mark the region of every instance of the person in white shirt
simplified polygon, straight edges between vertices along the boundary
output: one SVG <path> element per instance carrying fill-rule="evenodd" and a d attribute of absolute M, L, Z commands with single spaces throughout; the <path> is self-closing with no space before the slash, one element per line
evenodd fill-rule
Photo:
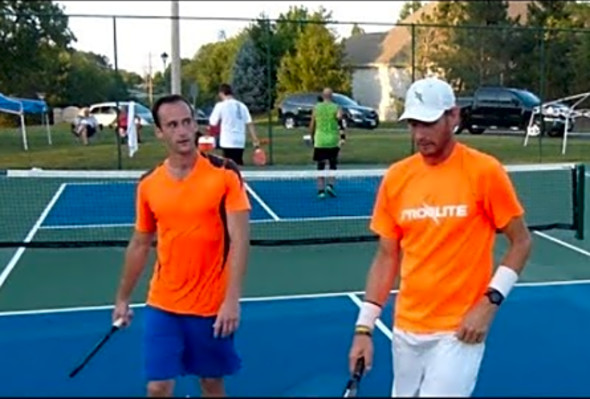
<path fill-rule="evenodd" d="M 231 86 L 225 83 L 220 85 L 219 94 L 221 101 L 216 104 L 209 118 L 209 123 L 212 127 L 220 124 L 219 145 L 222 151 L 224 157 L 232 160 L 239 165 L 243 165 L 243 155 L 246 144 L 246 127 L 248 128 L 255 148 L 259 148 L 259 141 L 256 134 L 256 130 L 249 111 L 245 104 L 234 98 Z"/>

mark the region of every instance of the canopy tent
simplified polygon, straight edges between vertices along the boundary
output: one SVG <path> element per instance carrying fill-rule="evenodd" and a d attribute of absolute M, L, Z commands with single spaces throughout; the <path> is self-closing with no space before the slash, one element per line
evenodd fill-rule
<path fill-rule="evenodd" d="M 20 116 L 21 130 L 24 150 L 28 150 L 28 144 L 24 114 L 41 114 L 43 123 L 46 127 L 48 142 L 51 146 L 52 142 L 51 132 L 49 126 L 48 107 L 45 101 L 39 100 L 27 99 L 11 97 L 8 97 L 0 93 L 0 112 L 10 113 Z"/>
<path fill-rule="evenodd" d="M 569 124 L 576 119 L 582 117 L 590 118 L 590 109 L 580 109 L 576 107 L 586 100 L 590 96 L 590 92 L 586 92 L 550 101 L 545 103 L 533 109 L 525 135 L 524 146 L 527 146 L 529 137 L 535 137 L 541 134 L 540 128 L 536 123 L 536 116 L 542 113 L 550 118 L 560 118 L 564 119 L 565 124 L 562 142 L 562 155 L 566 154 L 568 134 L 571 129 Z M 570 107 L 565 103 L 576 100 Z"/>

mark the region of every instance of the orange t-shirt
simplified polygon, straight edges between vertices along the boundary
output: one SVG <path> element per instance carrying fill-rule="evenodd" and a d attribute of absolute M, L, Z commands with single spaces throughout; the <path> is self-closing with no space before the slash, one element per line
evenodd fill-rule
<path fill-rule="evenodd" d="M 381 236 L 399 240 L 402 252 L 400 275 L 400 290 L 396 300 L 394 322 L 397 328 L 416 333 L 429 333 L 454 330 L 459 326 L 465 314 L 482 298 L 489 284 L 493 270 L 493 251 L 496 229 L 504 227 L 512 218 L 523 215 L 523 210 L 507 173 L 496 159 L 456 142 L 451 156 L 441 164 L 432 167 L 425 163 L 420 154 L 416 154 L 391 166 L 384 176 L 379 189 L 370 226 L 373 231 Z"/>
<path fill-rule="evenodd" d="M 239 171 L 233 162 L 213 155 L 200 154 L 191 172 L 182 180 L 174 179 L 164 163 L 142 177 L 137 189 L 136 212 L 136 230 L 142 232 L 157 232 L 157 259 L 150 284 L 147 304 L 176 313 L 212 316 L 217 313 L 224 299 L 229 271 L 228 261 L 230 245 L 226 219 L 228 213 L 239 211 L 250 210 L 250 203 Z"/>

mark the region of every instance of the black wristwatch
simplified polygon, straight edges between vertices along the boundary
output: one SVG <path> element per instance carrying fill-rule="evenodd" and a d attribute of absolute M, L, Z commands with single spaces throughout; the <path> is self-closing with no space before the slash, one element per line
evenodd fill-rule
<path fill-rule="evenodd" d="M 501 293 L 497 290 L 493 288 L 489 288 L 485 294 L 485 296 L 489 299 L 490 303 L 491 303 L 498 306 L 503 302 L 504 298 L 503 294 Z"/>

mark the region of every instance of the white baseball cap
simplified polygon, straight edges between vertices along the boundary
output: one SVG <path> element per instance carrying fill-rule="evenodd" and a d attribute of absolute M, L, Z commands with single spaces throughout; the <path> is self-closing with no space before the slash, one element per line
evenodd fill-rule
<path fill-rule="evenodd" d="M 434 122 L 441 118 L 444 112 L 454 107 L 456 103 L 456 99 L 452 87 L 446 82 L 434 77 L 424 78 L 426 79 L 417 80 L 411 85 L 406 94 L 404 111 L 399 121 L 411 119 L 427 123 Z"/>

